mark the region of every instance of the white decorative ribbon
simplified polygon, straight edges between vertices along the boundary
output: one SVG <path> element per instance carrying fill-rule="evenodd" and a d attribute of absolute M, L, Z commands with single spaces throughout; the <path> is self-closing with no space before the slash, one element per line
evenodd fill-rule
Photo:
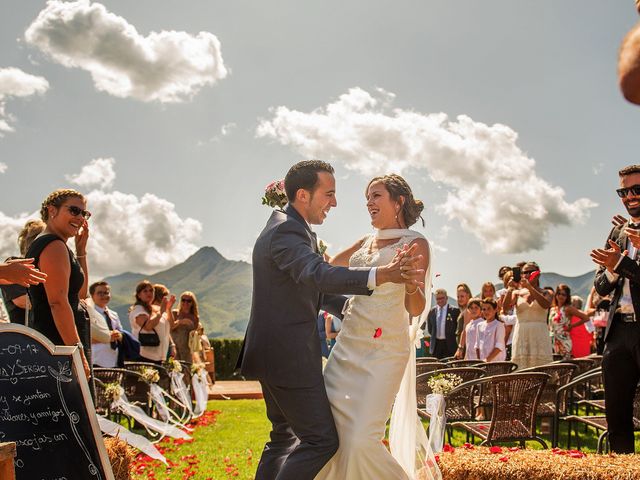
<path fill-rule="evenodd" d="M 429 444 L 433 452 L 437 453 L 443 451 L 444 440 L 446 425 L 446 418 L 445 409 L 446 403 L 443 394 L 430 394 L 426 396 L 426 412 L 430 415 L 429 434 Z"/>
<path fill-rule="evenodd" d="M 159 433 L 163 436 L 167 436 L 189 440 L 191 437 L 183 431 L 173 425 L 159 421 L 150 417 L 139 407 L 131 404 L 128 401 L 124 393 L 112 403 L 112 408 L 116 409 L 128 416 L 134 418 L 137 422 L 141 424 L 148 430 Z"/>
<path fill-rule="evenodd" d="M 194 418 L 201 416 L 206 411 L 208 398 L 208 388 L 206 372 L 202 369 L 192 376 L 192 386 L 194 393 L 196 402 L 193 414 Z"/>
<path fill-rule="evenodd" d="M 166 465 L 168 464 L 166 459 L 149 440 L 142 436 L 134 433 L 122 426 L 103 417 L 98 414 L 98 422 L 102 433 L 112 437 L 116 437 L 124 441 L 129 445 L 139 450 L 151 458 L 161 461 Z"/>
<path fill-rule="evenodd" d="M 150 392 L 151 398 L 161 419 L 165 422 L 169 422 L 169 409 L 167 405 L 163 394 L 164 390 L 155 383 L 150 383 Z"/>
<path fill-rule="evenodd" d="M 193 413 L 192 401 L 186 385 L 183 378 L 185 374 L 177 372 L 173 371 L 174 372 L 168 372 L 171 380 L 171 391 L 177 398 L 187 409 L 192 417 Z"/>

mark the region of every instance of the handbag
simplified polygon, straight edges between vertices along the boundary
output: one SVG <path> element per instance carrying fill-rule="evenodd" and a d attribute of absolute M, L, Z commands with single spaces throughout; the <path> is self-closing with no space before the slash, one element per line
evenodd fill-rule
<path fill-rule="evenodd" d="M 152 332 L 143 332 L 142 330 L 146 324 L 148 320 L 148 318 L 142 326 L 140 331 L 138 334 L 138 338 L 140 346 L 147 347 L 156 347 L 160 345 L 160 340 L 159 336 L 154 328 Z"/>

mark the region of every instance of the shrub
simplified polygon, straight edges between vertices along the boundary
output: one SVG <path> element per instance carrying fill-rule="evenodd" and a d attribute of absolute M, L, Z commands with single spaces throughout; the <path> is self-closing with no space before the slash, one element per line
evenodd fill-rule
<path fill-rule="evenodd" d="M 235 378 L 239 379 L 242 377 L 234 377 L 235 368 L 242 346 L 242 339 L 209 338 L 210 342 L 214 352 L 216 379 L 219 380 L 227 380 Z"/>

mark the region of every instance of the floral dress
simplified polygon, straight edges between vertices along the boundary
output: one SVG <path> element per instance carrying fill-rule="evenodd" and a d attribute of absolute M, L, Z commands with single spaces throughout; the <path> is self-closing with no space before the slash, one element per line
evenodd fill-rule
<path fill-rule="evenodd" d="M 563 359 L 569 359 L 572 355 L 572 341 L 569 329 L 571 322 L 571 318 L 566 315 L 564 308 L 552 307 L 550 310 L 549 317 L 553 338 L 554 352 L 557 354 L 562 355 Z"/>

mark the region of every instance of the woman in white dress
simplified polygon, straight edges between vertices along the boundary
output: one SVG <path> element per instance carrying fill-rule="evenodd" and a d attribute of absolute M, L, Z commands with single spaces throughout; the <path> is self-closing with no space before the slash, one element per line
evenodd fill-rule
<path fill-rule="evenodd" d="M 517 321 L 514 332 L 512 346 L 512 360 L 521 369 L 537 366 L 549 363 L 553 360 L 552 351 L 552 345 L 547 324 L 547 318 L 550 302 L 539 287 L 539 281 L 540 269 L 535 262 L 529 262 L 522 267 L 522 280 L 517 284 L 511 279 L 508 283 L 508 287 L 503 306 L 505 312 L 515 306 Z"/>
<path fill-rule="evenodd" d="M 422 448 L 426 448 L 426 436 L 423 428 L 417 426 L 415 387 L 415 351 L 414 344 L 419 318 L 410 323 L 410 317 L 419 317 L 426 307 L 426 298 L 430 299 L 430 278 L 427 274 L 426 296 L 424 290 L 408 285 L 385 284 L 375 289 L 371 296 L 355 296 L 347 303 L 341 331 L 333 348 L 324 372 L 325 383 L 340 441 L 340 448 L 315 479 L 353 480 L 434 478 L 424 474 L 424 459 L 416 454 L 416 436 L 421 439 Z M 404 179 L 397 175 L 387 175 L 372 179 L 366 190 L 367 206 L 376 233 L 365 237 L 350 248 L 331 259 L 331 264 L 356 267 L 372 267 L 386 265 L 404 245 L 417 244 L 417 253 L 423 257 L 419 268 L 427 272 L 430 259 L 429 244 L 423 236 L 407 228 L 417 221 L 423 208 L 422 202 L 414 199 L 410 188 Z M 396 399 L 390 437 L 391 454 L 382 442 L 394 400 Z M 395 410 L 409 406 L 396 415 Z"/>

